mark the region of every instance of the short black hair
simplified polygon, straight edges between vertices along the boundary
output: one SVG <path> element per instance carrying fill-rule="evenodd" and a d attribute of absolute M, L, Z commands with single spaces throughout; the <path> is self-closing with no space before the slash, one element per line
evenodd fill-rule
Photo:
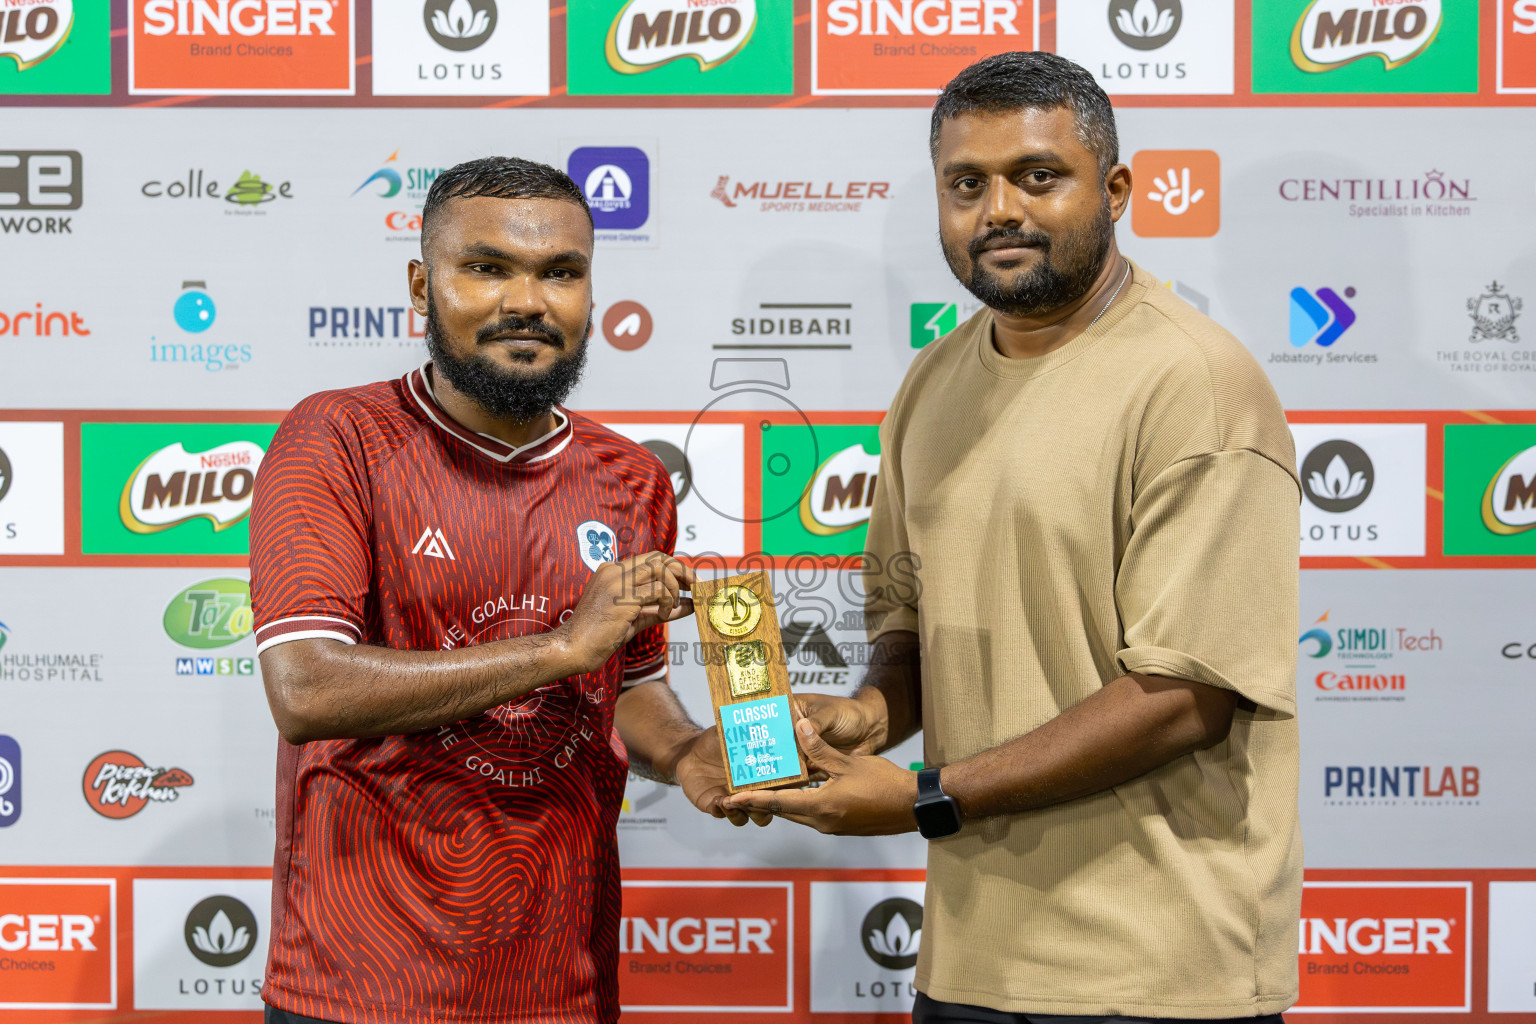
<path fill-rule="evenodd" d="M 973 111 L 996 112 L 1018 109 L 1051 109 L 1064 106 L 1073 112 L 1080 142 L 1098 157 L 1101 175 L 1119 162 L 1118 141 L 1114 112 L 1108 97 L 1089 70 L 1056 54 L 1038 51 L 1011 51 L 988 56 L 965 68 L 944 88 L 933 109 L 930 133 L 930 158 L 937 161 L 941 124 L 947 119 Z"/>
<path fill-rule="evenodd" d="M 580 187 L 564 172 L 555 167 L 522 158 L 493 156 L 462 162 L 440 173 L 431 184 L 423 206 L 421 229 L 424 249 L 434 221 L 444 205 L 453 198 L 486 197 L 508 199 L 552 199 L 574 203 L 585 212 L 590 224 L 592 216 L 588 202 Z"/>

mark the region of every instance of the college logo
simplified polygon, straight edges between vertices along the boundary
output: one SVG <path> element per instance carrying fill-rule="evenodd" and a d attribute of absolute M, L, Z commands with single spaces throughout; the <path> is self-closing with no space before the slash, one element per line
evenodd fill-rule
<path fill-rule="evenodd" d="M 168 637 L 182 646 L 197 649 L 216 649 L 237 643 L 252 634 L 253 624 L 248 581 L 232 578 L 219 578 L 204 581 L 188 587 L 171 599 L 163 615 L 163 626 Z"/>
<path fill-rule="evenodd" d="M 631 94 L 785 95 L 793 91 L 792 10 L 780 3 L 761 3 L 756 0 L 711 0 L 710 4 L 683 0 L 598 0 L 572 7 L 567 15 L 569 92 L 574 95 Z"/>
<path fill-rule="evenodd" d="M 131 0 L 129 7 L 129 93 L 270 94 L 351 94 L 353 90 L 353 0 L 198 0 Z"/>
<path fill-rule="evenodd" d="M 1141 237 L 1211 237 L 1220 230 L 1220 155 L 1208 150 L 1162 151 L 1137 151 L 1132 160 L 1132 179 L 1139 184 L 1133 194 L 1133 229 Z"/>
<path fill-rule="evenodd" d="M 160 449 L 145 459 L 129 478 L 122 491 L 118 508 L 123 526 L 136 533 L 157 533 L 197 518 L 207 519 L 220 532 L 244 520 L 249 514 L 256 473 L 265 452 L 261 446 L 249 441 L 233 441 L 202 452 L 188 452 L 180 441 Z"/>
<path fill-rule="evenodd" d="M 0 734 L 0 828 L 8 827 L 15 824 L 22 812 L 22 762 L 20 744 L 11 736 Z"/>
<path fill-rule="evenodd" d="M 1355 287 L 1345 287 L 1342 298 L 1333 288 L 1323 287 L 1313 292 L 1301 287 L 1294 287 L 1290 293 L 1289 341 L 1292 347 L 1301 348 L 1311 343 L 1323 348 L 1331 347 L 1356 322 L 1357 314 L 1343 299 L 1356 296 Z"/>
<path fill-rule="evenodd" d="M 260 175 L 245 169 L 227 189 L 223 189 L 217 179 L 205 176 L 204 169 L 194 168 L 187 171 L 185 180 L 151 180 L 141 185 L 140 194 L 149 198 L 222 200 L 226 203 L 242 208 L 241 212 L 226 210 L 225 213 L 248 212 L 252 208 L 269 203 L 293 198 L 291 182 L 283 181 L 275 184 L 263 181 Z"/>
<path fill-rule="evenodd" d="M 1515 425 L 1448 425 L 1445 429 L 1444 478 L 1445 483 L 1444 552 L 1448 555 L 1536 555 L 1536 424 Z"/>
<path fill-rule="evenodd" d="M 567 160 L 567 170 L 574 181 L 582 188 L 591 210 L 598 242 L 649 241 L 649 236 L 617 235 L 609 232 L 631 232 L 643 227 L 650 218 L 651 166 L 649 157 L 643 149 L 631 146 L 581 147 L 572 151 Z"/>
<path fill-rule="evenodd" d="M 115 749 L 95 757 L 86 768 L 82 778 L 82 789 L 87 804 L 101 816 L 114 819 L 124 819 L 136 815 L 151 803 L 171 803 L 179 798 L 182 789 L 194 785 L 194 778 L 182 768 L 149 767 L 136 754 Z"/>
<path fill-rule="evenodd" d="M 1368 0 L 1278 0 L 1258 6 L 1253 19 L 1254 91 L 1260 93 L 1287 92 L 1476 92 L 1477 70 L 1478 0 L 1402 0 L 1396 3 L 1375 3 Z"/>
<path fill-rule="evenodd" d="M 0 13 L 0 94 L 106 94 L 111 92 L 110 72 L 109 13 L 105 5 L 87 0 L 32 0 L 9 3 Z"/>
<path fill-rule="evenodd" d="M 1035 49 L 1035 13 L 1033 0 L 990 0 L 986 4 L 956 0 L 898 0 L 872 4 L 858 0 L 812 0 L 812 92 L 819 94 L 912 95 L 935 94 L 966 65 L 999 52 Z"/>
<path fill-rule="evenodd" d="M 64 549 L 63 424 L 56 422 L 0 422 L 0 554 L 62 554 Z M 0 647 L 4 646 L 4 628 L 0 626 Z"/>
<path fill-rule="evenodd" d="M 116 960 L 115 880 L 109 879 L 75 878 L 0 878 L 0 964 L 4 964 L 5 984 L 0 990 L 0 1010 L 42 1010 L 115 1009 L 117 1005 Z"/>
<path fill-rule="evenodd" d="M 1108 6 L 1109 23 L 1117 39 L 1133 49 L 1148 51 L 1158 49 L 1172 41 L 1182 24 L 1183 14 L 1180 0 L 1111 0 Z"/>
<path fill-rule="evenodd" d="M 1499 93 L 1536 93 L 1536 0 L 1497 0 L 1498 17 L 1496 86 Z"/>
<path fill-rule="evenodd" d="M 1299 475 L 1305 500 L 1301 510 L 1301 552 L 1303 556 L 1423 556 L 1425 547 L 1426 428 L 1421 424 L 1335 424 L 1299 423 L 1291 425 L 1300 464 Z"/>
<path fill-rule="evenodd" d="M 1468 882 L 1306 881 L 1303 886 L 1300 931 L 1300 996 L 1295 1009 L 1313 1012 L 1427 1012 L 1468 1011 L 1471 1007 L 1472 884 Z"/>
<path fill-rule="evenodd" d="M 1506 294 L 1498 282 L 1494 280 L 1483 295 L 1467 300 L 1467 308 L 1474 325 L 1469 340 L 1473 342 L 1496 339 L 1518 342 L 1519 338 L 1515 325 L 1523 306 L 1523 300 Z"/>
<path fill-rule="evenodd" d="M 259 928 L 256 917 L 245 904 L 231 896 L 215 895 L 200 901 L 187 916 L 184 928 L 187 948 L 197 960 L 211 967 L 230 967 L 248 958 L 255 947 Z"/>
<path fill-rule="evenodd" d="M 1300 472 L 1304 493 L 1310 502 L 1325 512 L 1340 513 L 1351 511 L 1363 503 L 1369 495 L 1374 481 L 1374 469 L 1368 456 L 1362 448 L 1348 441 L 1330 440 L 1315 447 L 1303 460 Z"/>
<path fill-rule="evenodd" d="M 0 150 L 0 234 L 72 234 L 72 217 L 40 216 L 16 217 L 3 215 L 9 210 L 54 211 L 80 209 L 83 199 L 81 154 L 77 151 L 32 151 Z"/>
<path fill-rule="evenodd" d="M 603 336 L 614 347 L 623 351 L 632 351 L 640 348 L 649 340 L 653 332 L 654 324 L 650 312 L 639 302 L 623 300 L 613 304 L 603 315 L 601 325 Z"/>
<path fill-rule="evenodd" d="M 403 9 L 373 18 L 373 90 L 376 95 L 546 95 L 549 89 L 548 12 L 533 4 L 500 0 L 406 0 L 392 7 L 408 7 L 420 2 L 420 18 L 415 18 Z"/>
<path fill-rule="evenodd" d="M 793 1005 L 793 925 L 792 882 L 707 882 L 630 880 L 623 883 L 619 941 L 620 998 L 624 1012 L 714 1012 L 724 1016 L 740 1013 L 790 1011 Z"/>
<path fill-rule="evenodd" d="M 905 970 L 915 967 L 921 942 L 923 911 L 922 905 L 912 900 L 898 897 L 884 900 L 872 907 L 863 920 L 860 930 L 863 950 L 870 959 L 881 967 L 890 970 Z"/>
<path fill-rule="evenodd" d="M 595 519 L 581 524 L 576 529 L 576 539 L 581 559 L 591 571 L 596 571 L 601 564 L 617 561 L 615 531 Z"/>

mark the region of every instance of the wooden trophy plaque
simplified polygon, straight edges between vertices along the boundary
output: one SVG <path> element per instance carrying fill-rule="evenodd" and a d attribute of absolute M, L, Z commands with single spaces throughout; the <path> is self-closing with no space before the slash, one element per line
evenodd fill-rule
<path fill-rule="evenodd" d="M 806 782 L 809 776 L 796 736 L 789 700 L 790 688 L 770 581 L 763 571 L 712 580 L 696 580 L 691 589 L 709 685 L 731 792 L 791 786 Z"/>

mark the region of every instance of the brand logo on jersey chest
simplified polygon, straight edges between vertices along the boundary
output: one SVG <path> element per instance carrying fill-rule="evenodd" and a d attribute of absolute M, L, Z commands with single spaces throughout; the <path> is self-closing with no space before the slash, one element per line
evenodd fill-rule
<path fill-rule="evenodd" d="M 411 552 L 414 555 L 450 560 L 457 560 L 455 555 L 441 530 L 428 527 L 422 533 Z"/>

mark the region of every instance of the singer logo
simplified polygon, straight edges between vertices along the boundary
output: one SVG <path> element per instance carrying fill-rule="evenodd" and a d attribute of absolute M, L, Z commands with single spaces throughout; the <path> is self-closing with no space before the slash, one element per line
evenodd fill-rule
<path fill-rule="evenodd" d="M 1498 0 L 1497 87 L 1501 93 L 1536 93 L 1536 0 Z"/>
<path fill-rule="evenodd" d="M 1470 1011 L 1471 959 L 1471 884 L 1466 882 L 1351 882 L 1317 881 L 1305 883 L 1300 921 L 1300 998 L 1295 1009 L 1316 1012 L 1425 1012 Z"/>
<path fill-rule="evenodd" d="M 129 89 L 133 93 L 316 94 L 353 93 L 353 0 L 132 0 L 130 7 Z"/>
<path fill-rule="evenodd" d="M 115 880 L 105 879 L 52 879 L 0 878 L 0 970 L 5 980 L 0 986 L 0 1010 L 116 1009 Z"/>
<path fill-rule="evenodd" d="M 621 1001 L 626 1012 L 782 1012 L 792 1010 L 792 882 L 685 881 L 646 881 L 625 881 L 619 938 Z"/>
<path fill-rule="evenodd" d="M 1132 202 L 1133 228 L 1136 235 L 1144 237 L 1211 237 L 1220 230 L 1221 180 L 1219 154 L 1208 150 L 1169 151 L 1145 150 L 1135 153 L 1132 162 L 1133 193 Z"/>
<path fill-rule="evenodd" d="M 1033 3 L 1016 0 L 813 0 L 813 92 L 820 94 L 935 94 L 963 68 L 983 57 L 1006 51 L 1033 49 L 1036 36 Z"/>

